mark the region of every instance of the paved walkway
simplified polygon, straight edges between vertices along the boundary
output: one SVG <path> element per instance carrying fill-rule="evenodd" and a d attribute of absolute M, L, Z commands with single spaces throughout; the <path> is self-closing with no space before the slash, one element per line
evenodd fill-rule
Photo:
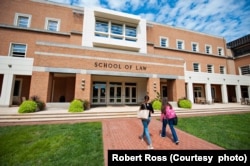
<path fill-rule="evenodd" d="M 143 150 L 147 149 L 147 142 L 139 140 L 139 135 L 141 135 L 143 129 L 142 124 L 140 120 L 135 118 L 125 118 L 123 119 L 108 119 L 102 120 L 103 133 L 104 151 L 105 165 L 107 166 L 108 160 L 107 162 L 108 156 L 108 150 Z M 223 148 L 203 140 L 196 137 L 180 130 L 176 129 L 177 134 L 180 142 L 178 145 L 172 142 L 172 137 L 169 126 L 167 126 L 167 138 L 161 138 L 159 134 L 161 129 L 161 122 L 153 117 L 149 125 L 149 129 L 154 149 L 159 150 L 217 150 L 223 149 Z"/>

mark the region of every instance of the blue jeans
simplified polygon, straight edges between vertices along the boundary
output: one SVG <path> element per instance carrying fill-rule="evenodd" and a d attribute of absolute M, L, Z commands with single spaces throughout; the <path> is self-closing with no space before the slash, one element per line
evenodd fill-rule
<path fill-rule="evenodd" d="M 166 136 L 166 128 L 168 121 L 167 119 L 163 119 L 162 123 L 162 127 L 161 136 L 164 137 Z"/>
<path fill-rule="evenodd" d="M 152 144 L 151 139 L 148 127 L 149 123 L 150 123 L 151 117 L 147 118 L 149 119 L 143 120 L 142 119 L 143 128 L 143 132 L 141 136 L 141 138 L 145 138 L 143 137 L 146 136 L 147 141 L 150 146 L 151 142 Z"/>
<path fill-rule="evenodd" d="M 173 126 L 174 120 L 173 119 L 170 119 L 169 118 L 168 123 L 170 127 L 173 138 L 174 142 L 177 142 L 178 140 L 178 138 L 176 132 L 174 128 L 174 124 Z"/>

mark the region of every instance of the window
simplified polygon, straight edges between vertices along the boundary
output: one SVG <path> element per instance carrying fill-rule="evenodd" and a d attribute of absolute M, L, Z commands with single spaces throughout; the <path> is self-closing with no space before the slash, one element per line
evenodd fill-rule
<path fill-rule="evenodd" d="M 31 26 L 30 25 L 31 15 L 23 14 L 19 14 L 18 12 L 15 16 L 15 20 L 14 25 L 18 26 L 19 27 L 27 28 Z"/>
<path fill-rule="evenodd" d="M 123 29 L 122 25 L 112 23 L 111 28 L 111 33 L 113 34 L 122 35 L 123 33 Z"/>
<path fill-rule="evenodd" d="M 224 66 L 220 66 L 220 74 L 225 74 L 225 67 Z"/>
<path fill-rule="evenodd" d="M 60 23 L 61 22 L 57 19 L 46 18 L 46 25 L 45 29 L 49 31 L 59 31 Z"/>
<path fill-rule="evenodd" d="M 128 26 L 126 24 L 125 35 L 131 37 L 136 37 L 137 31 L 136 32 L 136 27 Z"/>
<path fill-rule="evenodd" d="M 193 63 L 193 68 L 194 72 L 199 72 L 200 71 L 199 68 L 199 63 Z"/>
<path fill-rule="evenodd" d="M 241 72 L 241 75 L 250 75 L 250 66 L 244 66 L 240 68 Z"/>
<path fill-rule="evenodd" d="M 192 51 L 194 52 L 198 52 L 199 51 L 198 46 L 198 44 L 196 43 L 192 43 Z"/>
<path fill-rule="evenodd" d="M 208 64 L 207 67 L 207 72 L 209 73 L 213 73 L 213 65 Z"/>
<path fill-rule="evenodd" d="M 10 56 L 15 57 L 25 57 L 26 53 L 26 45 L 24 44 L 11 44 L 11 47 Z"/>
<path fill-rule="evenodd" d="M 126 24 L 125 29 L 125 37 L 127 41 L 132 41 L 134 42 L 138 39 L 136 39 L 137 32 L 136 27 L 131 26 L 127 26 Z"/>
<path fill-rule="evenodd" d="M 123 36 L 123 26 L 119 24 L 116 24 L 112 23 L 111 28 L 111 37 L 115 39 L 119 39 L 122 40 L 123 38 L 122 34 Z"/>
<path fill-rule="evenodd" d="M 177 49 L 183 50 L 184 48 L 184 42 L 180 40 L 177 40 Z"/>
<path fill-rule="evenodd" d="M 137 38 L 137 31 L 136 26 L 123 24 L 115 22 L 110 21 L 106 21 L 102 19 L 100 20 L 96 20 L 95 27 L 95 36 L 100 37 L 110 38 L 114 39 L 130 41 L 136 42 Z"/>
<path fill-rule="evenodd" d="M 219 56 L 223 56 L 224 54 L 224 52 L 222 48 L 218 48 L 218 54 Z"/>
<path fill-rule="evenodd" d="M 160 46 L 163 47 L 168 47 L 168 39 L 166 38 L 161 37 L 160 40 Z"/>
<path fill-rule="evenodd" d="M 205 48 L 207 54 L 211 54 L 212 52 L 211 46 L 210 45 L 206 45 Z"/>

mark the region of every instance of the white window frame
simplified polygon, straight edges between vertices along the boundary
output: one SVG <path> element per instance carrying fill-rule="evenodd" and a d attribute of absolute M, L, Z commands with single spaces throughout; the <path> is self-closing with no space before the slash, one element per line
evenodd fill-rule
<path fill-rule="evenodd" d="M 10 57 L 18 57 L 25 58 L 27 54 L 27 44 L 19 43 L 10 43 L 9 54 Z M 26 48 L 25 49 L 23 57 L 22 55 L 14 54 L 13 50 L 13 46 L 15 45 L 25 45 Z"/>
<path fill-rule="evenodd" d="M 212 46 L 210 45 L 205 45 L 205 53 L 208 54 L 212 54 Z M 207 49 L 208 47 L 208 51 Z"/>
<path fill-rule="evenodd" d="M 45 24 L 45 29 L 49 31 L 56 32 L 60 31 L 60 24 L 61 20 L 59 19 L 46 17 Z M 47 29 L 50 27 L 48 27 L 49 25 L 49 21 L 52 21 L 57 22 L 57 26 L 55 31 Z"/>
<path fill-rule="evenodd" d="M 31 24 L 31 21 L 32 15 L 19 13 L 15 13 L 14 24 L 16 26 L 24 28 L 29 28 Z M 18 22 L 20 17 L 27 17 L 28 19 L 27 27 L 25 27 L 19 26 Z"/>
<path fill-rule="evenodd" d="M 162 47 L 166 47 L 164 48 L 169 47 L 169 42 L 167 37 L 160 37 L 160 46 Z M 165 40 L 165 46 L 163 45 L 162 44 L 162 40 Z"/>
<path fill-rule="evenodd" d="M 200 64 L 199 63 L 195 63 L 194 61 L 193 66 L 193 71 L 196 72 L 200 72 Z M 195 65 L 199 65 L 197 67 L 198 70 L 196 70 Z"/>
<path fill-rule="evenodd" d="M 117 21 L 102 19 L 101 17 L 101 19 L 97 17 L 95 21 L 95 36 L 99 37 L 112 38 L 110 39 L 124 40 L 134 42 L 138 41 L 137 40 L 138 33 L 137 29 L 137 25 L 135 25 L 124 23 Z M 96 28 L 96 23 L 98 22 L 103 22 L 108 23 L 108 32 L 101 31 L 97 31 Z M 114 24 L 121 25 L 122 27 L 122 34 L 118 34 L 112 33 L 112 25 Z M 126 34 L 126 30 L 130 28 L 130 29 L 133 28 L 134 26 L 135 33 L 136 31 L 135 36 L 127 35 Z"/>
<path fill-rule="evenodd" d="M 220 56 L 224 56 L 224 51 L 222 47 L 218 47 L 217 49 L 219 57 Z"/>
<path fill-rule="evenodd" d="M 214 66 L 210 64 L 207 64 L 207 72 L 210 73 L 214 73 Z"/>
<path fill-rule="evenodd" d="M 177 39 L 176 42 L 176 48 L 179 50 L 184 50 L 185 49 L 185 45 L 184 40 Z M 181 42 L 181 48 L 177 47 L 180 45 L 177 43 Z"/>
<path fill-rule="evenodd" d="M 239 67 L 240 75 L 246 75 L 250 75 L 250 65 L 247 65 Z M 249 71 L 245 74 L 243 73 L 242 70 L 244 67 L 245 69 L 243 70 Z"/>
<path fill-rule="evenodd" d="M 220 74 L 226 74 L 225 71 L 225 66 L 220 66 L 219 70 L 220 68 Z"/>
<path fill-rule="evenodd" d="M 199 52 L 199 44 L 196 42 L 191 42 L 191 47 L 193 52 Z M 194 51 L 194 47 L 192 46 L 196 45 L 196 51 Z"/>

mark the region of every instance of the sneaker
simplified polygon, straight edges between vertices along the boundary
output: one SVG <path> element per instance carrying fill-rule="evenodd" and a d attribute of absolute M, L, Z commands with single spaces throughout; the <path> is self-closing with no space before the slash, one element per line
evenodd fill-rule
<path fill-rule="evenodd" d="M 160 137 L 165 138 L 167 136 L 162 136 L 160 133 Z"/>
<path fill-rule="evenodd" d="M 175 144 L 178 145 L 179 143 L 179 141 L 176 141 Z"/>
<path fill-rule="evenodd" d="M 144 140 L 142 136 L 139 136 L 139 138 L 141 141 L 145 141 Z"/>
<path fill-rule="evenodd" d="M 148 149 L 154 149 L 152 145 L 150 145 L 149 144 Z"/>

